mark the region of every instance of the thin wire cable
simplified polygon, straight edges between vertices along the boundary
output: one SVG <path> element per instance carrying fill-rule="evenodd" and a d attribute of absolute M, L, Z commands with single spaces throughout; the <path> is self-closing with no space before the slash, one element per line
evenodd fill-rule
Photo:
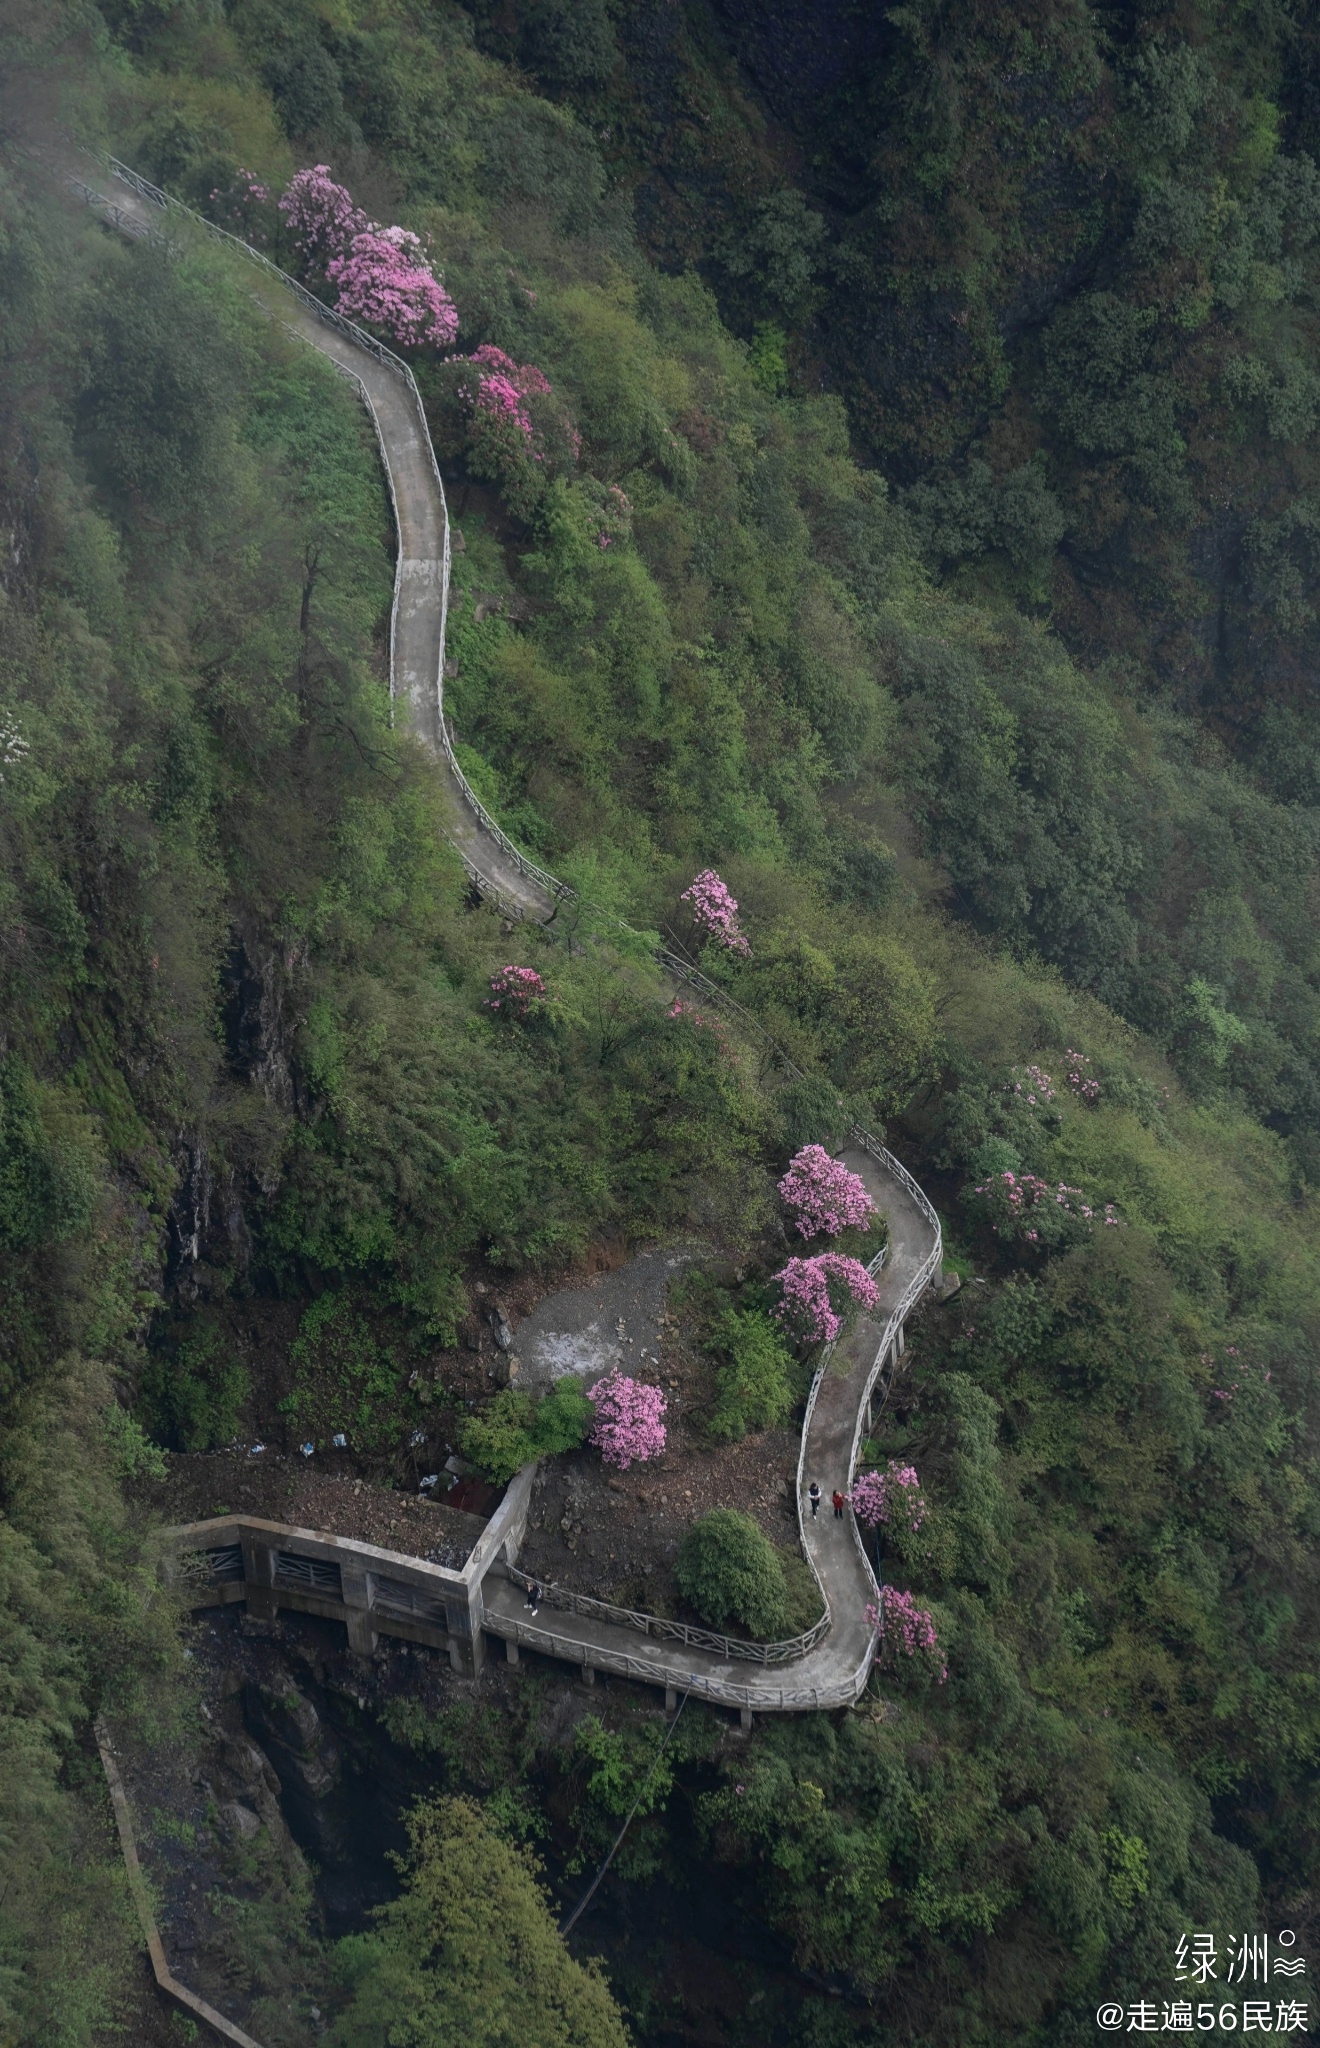
<path fill-rule="evenodd" d="M 622 1843 L 633 1818 L 664 1755 L 690 1696 L 690 1690 L 685 1692 L 661 1745 L 615 1840 L 587 1891 L 560 1930 L 562 1936 L 567 1937 L 593 1897 Z"/>

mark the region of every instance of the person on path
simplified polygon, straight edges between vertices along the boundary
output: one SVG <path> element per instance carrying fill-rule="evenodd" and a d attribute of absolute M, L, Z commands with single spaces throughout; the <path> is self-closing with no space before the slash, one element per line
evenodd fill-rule
<path fill-rule="evenodd" d="M 846 1497 L 844 1493 L 836 1488 L 832 1496 L 832 1501 L 835 1519 L 842 1519 L 846 1502 Z"/>
<path fill-rule="evenodd" d="M 529 1585 L 525 1605 L 533 1616 L 537 1614 L 541 1597 L 541 1587 L 533 1580 Z"/>
<path fill-rule="evenodd" d="M 810 1503 L 812 1520 L 816 1519 L 822 1496 L 821 1489 L 818 1482 L 813 1479 L 808 1490 L 808 1496 Z"/>

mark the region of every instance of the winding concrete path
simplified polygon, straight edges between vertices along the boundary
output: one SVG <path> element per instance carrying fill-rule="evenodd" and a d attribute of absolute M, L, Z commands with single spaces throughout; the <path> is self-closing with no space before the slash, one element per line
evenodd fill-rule
<path fill-rule="evenodd" d="M 828 1495 L 849 1485 L 870 1399 L 879 1380 L 886 1391 L 907 1316 L 938 1269 L 941 1247 L 938 1219 L 924 1195 L 894 1158 L 858 1129 L 843 1158 L 864 1180 L 889 1229 L 889 1251 L 877 1277 L 879 1305 L 857 1320 L 817 1373 L 805 1423 L 797 1478 L 802 1546 L 821 1587 L 830 1624 L 804 1655 L 772 1665 L 743 1661 L 576 1610 L 528 1612 L 521 1584 L 494 1571 L 484 1580 L 484 1627 L 507 1641 L 575 1662 L 591 1674 L 601 1669 L 756 1712 L 809 1710 L 848 1704 L 860 1694 L 869 1672 L 876 1639 L 864 1612 L 879 1590 L 850 1513 L 835 1521 Z M 563 887 L 519 852 L 477 802 L 453 759 L 443 719 L 443 667 L 449 567 L 449 527 L 445 496 L 416 384 L 406 366 L 361 330 L 331 314 L 261 257 L 121 167 L 65 152 L 57 168 L 112 225 L 136 237 L 159 236 L 162 213 L 186 219 L 254 260 L 254 294 L 269 312 L 328 358 L 356 385 L 374 420 L 398 522 L 399 552 L 391 642 L 391 689 L 412 727 L 440 756 L 448 799 L 447 830 L 476 886 L 512 915 L 548 919 Z M 825 1495 L 819 1521 L 811 1519 L 805 1490 L 814 1477 Z"/>

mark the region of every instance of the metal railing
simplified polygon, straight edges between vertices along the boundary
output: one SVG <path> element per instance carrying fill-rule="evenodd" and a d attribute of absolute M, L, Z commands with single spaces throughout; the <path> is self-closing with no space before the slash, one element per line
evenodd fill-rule
<path fill-rule="evenodd" d="M 669 1684 L 721 1705 L 760 1712 L 795 1712 L 826 1711 L 853 1705 L 864 1685 L 870 1662 L 855 1676 L 824 1686 L 772 1687 L 764 1682 L 741 1684 L 712 1672 L 659 1665 L 621 1649 L 558 1633 L 531 1621 L 501 1619 L 500 1631 L 520 1645 L 563 1661 L 602 1670 L 652 1686 Z"/>
<path fill-rule="evenodd" d="M 535 1583 L 542 1604 L 559 1611 L 568 1612 L 643 1634 L 655 1640 L 674 1641 L 717 1654 L 726 1661 L 739 1661 L 778 1666 L 799 1659 L 816 1646 L 830 1630 L 831 1621 L 828 1607 L 812 1628 L 793 1638 L 770 1643 L 756 1643 L 642 1611 L 630 1610 L 539 1579 L 513 1567 L 508 1567 L 508 1578 L 528 1591 Z"/>

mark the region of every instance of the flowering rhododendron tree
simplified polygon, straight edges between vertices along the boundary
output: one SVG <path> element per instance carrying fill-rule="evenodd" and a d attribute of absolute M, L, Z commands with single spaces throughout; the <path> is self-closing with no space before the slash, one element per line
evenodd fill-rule
<path fill-rule="evenodd" d="M 879 1299 L 874 1281 L 861 1262 L 832 1251 L 809 1258 L 792 1258 L 776 1277 L 782 1293 L 775 1313 L 793 1333 L 808 1342 L 833 1341 L 842 1329 L 842 1305 L 848 1299 L 870 1309 Z"/>
<path fill-rule="evenodd" d="M 1104 1227 L 1119 1227 L 1119 1218 L 1112 1203 L 1099 1208 L 1087 1203 L 1081 1190 L 1061 1182 L 1052 1184 L 1034 1175 L 1006 1170 L 975 1186 L 972 1193 L 987 1214 L 996 1235 L 1051 1249 L 1074 1242 L 1100 1224 Z"/>
<path fill-rule="evenodd" d="M 453 302 L 434 273 L 419 237 L 405 228 L 374 223 L 353 201 L 347 189 L 332 179 L 327 165 L 318 165 L 296 172 L 278 205 L 305 260 L 324 272 L 325 278 L 339 290 L 338 309 L 348 317 L 366 320 L 406 346 L 448 346 L 457 334 L 458 318 Z"/>
<path fill-rule="evenodd" d="M 547 989 L 543 978 L 537 971 L 527 967 L 511 964 L 503 967 L 492 978 L 490 984 L 491 994 L 486 1001 L 486 1007 L 499 1014 L 523 1021 L 547 1000 Z"/>
<path fill-rule="evenodd" d="M 1091 1064 L 1089 1057 L 1068 1049 L 1066 1053 L 1067 1070 L 1066 1077 L 1068 1085 L 1074 1094 L 1086 1102 L 1093 1102 L 1098 1099 L 1101 1091 L 1099 1081 L 1085 1071 Z"/>
<path fill-rule="evenodd" d="M 887 1526 L 900 1528 L 910 1534 L 915 1534 L 925 1518 L 927 1506 L 915 1468 L 891 1459 L 883 1472 L 873 1470 L 857 1477 L 851 1492 L 851 1501 L 857 1518 L 870 1527 Z"/>
<path fill-rule="evenodd" d="M 227 187 L 211 189 L 210 196 L 214 218 L 253 246 L 263 247 L 270 241 L 273 222 L 271 189 L 256 174 L 245 168 L 239 168 L 234 173 Z"/>
<path fill-rule="evenodd" d="M 910 1658 L 923 1653 L 940 1662 L 939 1683 L 943 1684 L 947 1678 L 947 1666 L 942 1660 L 933 1619 L 929 1612 L 919 1607 L 910 1593 L 887 1586 L 881 1589 L 878 1605 L 866 1605 L 865 1614 L 878 1636 L 881 1649 L 887 1647 Z"/>
<path fill-rule="evenodd" d="M 348 190 L 331 179 L 329 166 L 322 164 L 302 169 L 294 175 L 278 205 L 302 255 L 324 271 L 332 260 L 345 254 L 355 237 L 373 226 L 366 214 L 356 206 Z"/>
<path fill-rule="evenodd" d="M 690 1003 L 681 998 L 676 998 L 666 1013 L 669 1019 L 688 1023 L 694 1028 L 709 1032 L 723 1050 L 726 1046 L 727 1040 L 724 1025 L 720 1019 L 707 1016 Z"/>
<path fill-rule="evenodd" d="M 600 524 L 594 536 L 595 545 L 604 552 L 631 533 L 632 503 L 620 486 L 611 483 L 602 494 L 600 505 Z"/>
<path fill-rule="evenodd" d="M 483 344 L 467 360 L 480 369 L 473 388 L 462 388 L 461 393 L 476 409 L 495 421 L 513 426 L 528 444 L 532 443 L 534 428 L 526 402 L 533 395 L 550 396 L 552 388 L 544 373 L 533 364 L 520 365 L 494 344 Z"/>
<path fill-rule="evenodd" d="M 663 1390 L 622 1374 L 615 1368 L 588 1390 L 588 1397 L 596 1407 L 596 1421 L 587 1440 L 600 1449 L 604 1462 L 625 1470 L 635 1462 L 644 1462 L 661 1456 L 668 1440 L 663 1419 L 668 1405 Z"/>
<path fill-rule="evenodd" d="M 875 1207 L 861 1179 L 818 1144 L 809 1144 L 795 1155 L 777 1188 L 781 1198 L 794 1215 L 799 1233 L 807 1238 L 822 1234 L 836 1236 L 846 1228 L 868 1229 Z"/>
<path fill-rule="evenodd" d="M 698 874 L 679 899 L 691 903 L 694 922 L 705 938 L 739 955 L 750 955 L 750 946 L 737 921 L 738 903 L 716 871 L 707 869 Z"/>
<path fill-rule="evenodd" d="M 1035 1064 L 1028 1064 L 1022 1070 L 1013 1069 L 1013 1077 L 1007 1085 L 1007 1091 L 1029 1108 L 1034 1108 L 1049 1104 L 1055 1100 L 1056 1093 L 1051 1076 Z"/>
<path fill-rule="evenodd" d="M 456 336 L 459 321 L 455 306 L 427 262 L 419 237 L 400 227 L 372 227 L 356 235 L 344 255 L 334 257 L 327 266 L 327 277 L 339 290 L 339 311 L 383 330 L 405 346 L 448 346 Z"/>
<path fill-rule="evenodd" d="M 562 401 L 556 398 L 550 381 L 536 364 L 521 364 L 496 345 L 487 342 L 465 358 L 453 358 L 450 388 L 472 472 L 498 483 L 507 504 L 519 517 L 529 517 L 543 500 L 551 477 L 569 472 L 580 454 L 581 439 Z"/>

